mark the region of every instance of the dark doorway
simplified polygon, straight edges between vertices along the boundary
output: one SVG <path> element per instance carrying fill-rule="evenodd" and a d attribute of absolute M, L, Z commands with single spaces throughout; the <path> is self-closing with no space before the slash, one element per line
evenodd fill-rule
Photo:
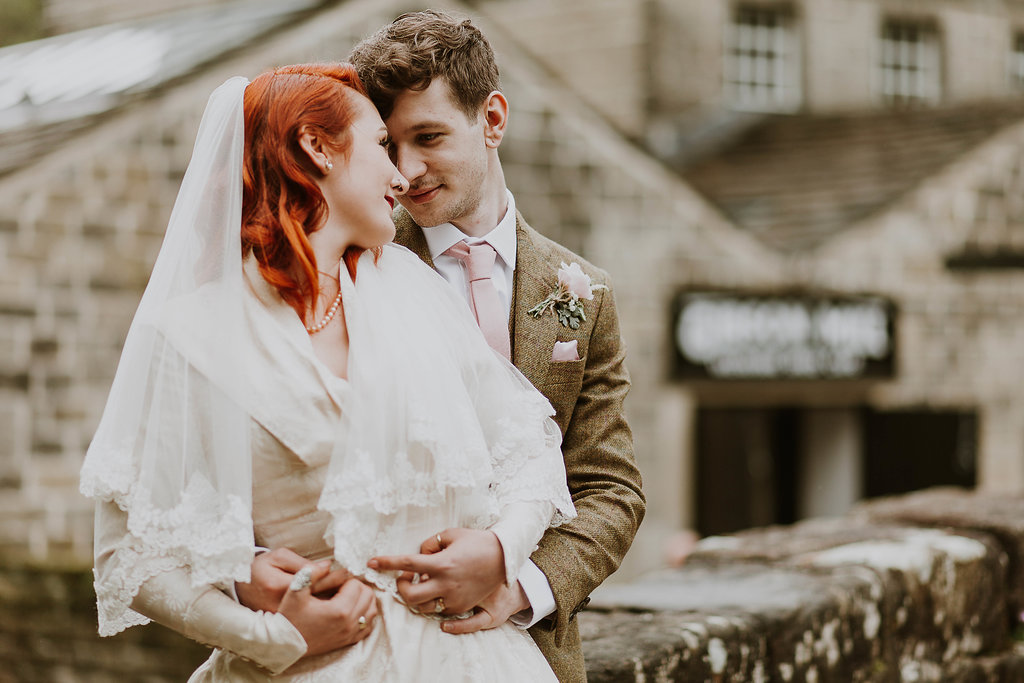
<path fill-rule="evenodd" d="M 815 421 L 815 409 L 796 407 L 765 407 L 757 408 L 699 408 L 697 415 L 697 528 L 702 535 L 723 534 L 758 526 L 793 523 L 803 516 L 800 499 L 813 487 L 836 487 L 837 481 L 807 481 L 813 470 L 807 464 L 821 453 L 804 452 L 818 442 L 805 438 L 822 424 Z M 856 412 L 851 447 L 856 449 L 849 480 L 840 480 L 836 495 L 850 496 L 851 500 L 903 493 L 936 486 L 951 485 L 970 488 L 976 485 L 977 413 L 967 411 L 902 410 L 885 412 L 864 408 Z"/>
<path fill-rule="evenodd" d="M 972 487 L 976 484 L 977 415 L 973 412 L 943 411 L 901 411 L 879 412 L 867 409 L 864 416 L 864 496 L 871 497 L 901 493 L 941 485 Z"/>
<path fill-rule="evenodd" d="M 722 534 L 756 526 L 794 522 L 796 517 L 795 500 L 796 464 L 799 460 L 800 410 L 795 408 L 748 409 L 699 409 L 697 417 L 697 524 L 700 535 Z"/>

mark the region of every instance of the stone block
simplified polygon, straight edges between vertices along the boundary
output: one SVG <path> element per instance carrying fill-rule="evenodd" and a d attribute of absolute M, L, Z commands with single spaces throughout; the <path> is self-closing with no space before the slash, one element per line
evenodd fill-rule
<path fill-rule="evenodd" d="M 1006 588 L 1006 556 L 993 538 L 969 532 L 949 534 L 936 530 L 908 530 L 901 538 L 867 540 L 848 544 L 800 557 L 797 561 L 823 568 L 858 567 L 874 573 L 878 578 L 877 590 L 882 646 L 881 660 L 889 670 L 901 670 L 912 665 L 936 668 L 962 657 L 1001 648 L 1007 640 L 1009 623 L 1004 610 L 1008 595 Z"/>
<path fill-rule="evenodd" d="M 1000 683 L 1024 681 L 1024 646 L 1018 643 L 1006 651 L 990 656 L 957 660 L 942 668 L 938 678 L 929 679 L 919 675 L 918 680 L 933 680 L 945 683 Z M 918 672 L 912 667 L 908 666 L 906 670 L 901 672 L 904 680 L 908 680 Z"/>
<path fill-rule="evenodd" d="M 592 605 L 606 609 L 652 610 L 687 614 L 689 619 L 725 619 L 730 625 L 747 624 L 763 641 L 766 654 L 761 668 L 773 680 L 855 681 L 932 679 L 956 662 L 1003 648 L 1008 638 L 1006 556 L 1000 543 L 989 534 L 968 530 L 957 533 L 888 524 L 873 524 L 858 516 L 832 520 L 817 520 L 793 526 L 752 530 L 732 536 L 704 539 L 681 570 L 650 575 L 630 584 L 600 588 Z M 684 635 L 678 637 L 675 652 L 658 641 L 633 640 L 655 665 L 640 657 L 644 671 L 675 666 L 694 657 Z M 671 652 L 660 659 L 650 652 Z M 746 634 L 732 634 L 746 644 Z"/>
<path fill-rule="evenodd" d="M 579 615 L 581 633 L 587 665 L 587 680 L 591 683 L 612 683 L 622 681 L 719 681 L 723 682 L 765 681 L 766 642 L 752 625 L 736 620 L 672 613 L 635 613 L 623 611 L 599 612 L 589 611 Z"/>
<path fill-rule="evenodd" d="M 1012 615 L 1019 615 L 1024 609 L 1024 496 L 1008 494 L 980 494 L 958 488 L 938 488 L 897 497 L 879 499 L 860 504 L 852 513 L 859 518 L 872 522 L 979 531 L 991 535 L 1000 543 L 1007 556 L 1009 564 L 1007 569 L 1009 598 L 1007 608 Z"/>
<path fill-rule="evenodd" d="M 864 573 L 846 570 L 829 573 L 757 563 L 736 562 L 717 566 L 694 564 L 675 571 L 661 572 L 631 584 L 607 586 L 596 592 L 591 606 L 608 610 L 650 610 L 660 612 L 656 621 L 586 613 L 585 650 L 589 673 L 604 675 L 590 680 L 637 680 L 640 670 L 652 680 L 680 681 L 703 680 L 739 681 L 796 680 L 858 681 L 882 653 L 877 638 L 879 625 L 876 581 Z M 613 659 L 620 663 L 614 672 Z"/>

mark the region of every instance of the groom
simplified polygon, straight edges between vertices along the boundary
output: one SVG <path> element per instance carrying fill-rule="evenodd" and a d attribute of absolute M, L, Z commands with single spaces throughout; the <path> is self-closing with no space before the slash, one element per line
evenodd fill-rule
<path fill-rule="evenodd" d="M 598 285 L 607 284 L 607 274 L 532 229 L 516 209 L 514 197 L 506 187 L 498 151 L 508 121 L 509 105 L 499 88 L 498 71 L 488 40 L 474 25 L 437 11 L 406 13 L 355 47 L 350 57 L 387 126 L 392 160 L 411 184 L 395 216 L 397 242 L 411 249 L 475 304 L 476 315 L 490 344 L 506 355 L 551 402 L 563 437 L 562 447 L 568 482 L 579 515 L 574 521 L 547 531 L 514 586 L 505 586 L 501 547 L 493 533 L 452 528 L 424 542 L 420 555 L 375 559 L 376 567 L 428 574 L 428 581 L 401 584 L 406 602 L 453 613 L 478 606 L 473 618 L 444 623 L 449 632 L 458 633 L 496 626 L 510 618 L 529 629 L 561 681 L 586 681 L 575 614 L 589 601 L 588 594 L 619 567 L 646 509 L 630 431 L 622 411 L 629 385 L 614 299 L 609 288 L 586 288 L 586 274 Z M 583 316 L 575 317 L 562 305 L 562 316 L 550 310 L 536 318 L 530 311 L 558 289 L 560 267 L 565 263 L 576 276 L 573 287 L 582 294 Z M 498 308 L 500 325 L 489 324 L 487 305 Z M 480 266 L 466 252 L 486 254 Z"/>

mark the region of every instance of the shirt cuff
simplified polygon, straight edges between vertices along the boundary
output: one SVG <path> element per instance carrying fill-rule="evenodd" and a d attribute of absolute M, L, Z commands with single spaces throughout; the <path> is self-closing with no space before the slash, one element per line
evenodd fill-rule
<path fill-rule="evenodd" d="M 556 606 L 553 594 L 546 576 L 533 561 L 528 559 L 520 570 L 518 579 L 529 602 L 531 607 L 515 614 L 510 617 L 510 622 L 523 629 L 529 628 L 555 611 Z"/>

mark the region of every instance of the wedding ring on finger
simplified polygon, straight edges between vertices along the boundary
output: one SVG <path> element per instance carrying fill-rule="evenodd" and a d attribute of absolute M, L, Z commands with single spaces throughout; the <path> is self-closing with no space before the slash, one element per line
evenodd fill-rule
<path fill-rule="evenodd" d="M 289 591 L 298 592 L 310 586 L 312 582 L 312 576 L 313 570 L 312 566 L 308 565 L 298 570 L 289 586 Z"/>
<path fill-rule="evenodd" d="M 440 535 L 441 534 L 436 534 L 436 536 L 435 537 L 440 548 L 444 548 L 442 539 Z"/>
<path fill-rule="evenodd" d="M 361 631 L 367 628 L 368 622 L 365 616 L 366 615 L 362 615 L 357 619 L 358 629 Z"/>
<path fill-rule="evenodd" d="M 445 605 L 443 597 L 438 597 L 435 602 L 435 606 L 434 609 L 435 613 L 442 613 L 445 609 Z"/>

